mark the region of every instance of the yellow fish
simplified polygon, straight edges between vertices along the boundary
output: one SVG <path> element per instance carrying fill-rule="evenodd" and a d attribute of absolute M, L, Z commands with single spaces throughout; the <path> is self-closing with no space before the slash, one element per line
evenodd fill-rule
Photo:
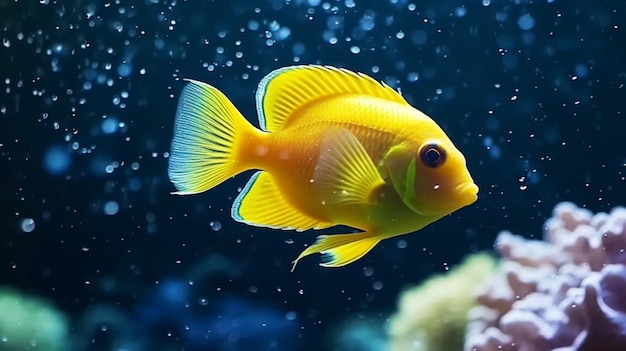
<path fill-rule="evenodd" d="M 176 115 L 169 167 L 169 176 L 177 190 L 176 194 L 193 194 L 203 192 L 246 170 L 257 169 L 234 202 L 231 213 L 234 220 L 251 225 L 301 231 L 343 225 L 359 229 L 359 233 L 318 236 L 316 242 L 304 250 L 293 262 L 293 268 L 301 258 L 316 253 L 326 254 L 324 267 L 344 266 L 361 258 L 381 240 L 416 231 L 452 212 L 476 201 L 478 189 L 466 167 L 466 160 L 441 128 L 428 116 L 409 105 L 401 95 L 386 84 L 378 82 L 364 74 L 327 66 L 305 65 L 281 68 L 272 72 L 262 79 L 256 93 L 257 112 L 261 129 L 257 129 L 248 122 L 224 94 L 214 87 L 191 79 L 182 91 Z"/>

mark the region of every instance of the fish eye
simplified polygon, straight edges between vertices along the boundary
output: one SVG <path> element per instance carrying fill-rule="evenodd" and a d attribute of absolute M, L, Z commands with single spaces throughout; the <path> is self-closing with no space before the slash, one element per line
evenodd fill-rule
<path fill-rule="evenodd" d="M 438 144 L 433 142 L 429 142 L 421 147 L 419 153 L 420 159 L 423 164 L 430 168 L 436 168 L 442 165 L 445 161 L 446 157 L 446 153 L 443 147 Z"/>

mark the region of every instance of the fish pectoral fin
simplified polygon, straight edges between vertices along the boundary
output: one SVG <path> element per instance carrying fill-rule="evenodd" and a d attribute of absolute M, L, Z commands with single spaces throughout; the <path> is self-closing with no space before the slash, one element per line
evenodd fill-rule
<path fill-rule="evenodd" d="M 235 200 L 231 210 L 231 214 L 234 219 L 240 222 L 250 225 L 268 227 L 278 229 L 290 230 L 294 229 L 300 231 L 311 229 L 321 229 L 336 225 L 333 223 L 324 222 L 306 215 L 293 206 L 285 199 L 272 176 L 268 172 L 259 171 L 254 174 Z"/>
<path fill-rule="evenodd" d="M 320 145 L 321 149 L 314 173 L 313 178 L 314 185 L 320 193 L 320 197 L 327 205 L 376 204 L 378 191 L 385 183 L 372 160 L 356 136 L 347 129 L 341 128 L 325 133 Z"/>
<path fill-rule="evenodd" d="M 294 270 L 299 260 L 312 254 L 321 253 L 324 255 L 324 261 L 319 265 L 323 267 L 340 267 L 351 263 L 359 259 L 369 252 L 381 239 L 380 237 L 367 232 L 360 232 L 362 233 L 347 234 L 321 235 L 317 237 L 317 241 L 302 252 L 293 262 L 292 272 Z"/>

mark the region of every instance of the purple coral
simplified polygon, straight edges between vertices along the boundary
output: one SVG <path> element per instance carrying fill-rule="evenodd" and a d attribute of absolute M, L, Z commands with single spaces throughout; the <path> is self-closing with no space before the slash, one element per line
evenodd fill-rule
<path fill-rule="evenodd" d="M 552 217 L 545 224 L 545 241 L 530 241 L 503 231 L 496 240 L 496 247 L 502 257 L 500 273 L 492 278 L 478 295 L 479 306 L 470 312 L 470 319 L 464 351 L 626 351 L 626 208 L 618 207 L 607 213 L 594 214 L 571 203 L 561 203 L 555 207 Z"/>

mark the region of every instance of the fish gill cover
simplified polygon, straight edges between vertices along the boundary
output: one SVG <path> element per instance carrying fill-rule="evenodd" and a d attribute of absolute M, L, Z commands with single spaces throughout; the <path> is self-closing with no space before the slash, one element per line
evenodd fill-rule
<path fill-rule="evenodd" d="M 626 162 L 623 134 L 625 65 L 625 7 L 621 2 L 541 0 L 413 1 L 300 0 L 246 1 L 116 0 L 112 1 L 0 0 L 0 201 L 0 283 L 28 296 L 39 295 L 60 311 L 56 330 L 69 330 L 70 350 L 243 350 L 252 347 L 271 350 L 385 350 L 389 345 L 384 326 L 402 289 L 455 266 L 469 253 L 490 249 L 499 230 L 534 234 L 558 202 L 569 201 L 599 213 L 624 204 Z M 271 70 L 295 64 L 328 64 L 366 73 L 400 91 L 411 104 L 434 118 L 466 156 L 468 167 L 481 190 L 478 202 L 412 235 L 386 241 L 372 255 L 342 270 L 320 271 L 313 261 L 290 273 L 290 260 L 319 233 L 273 232 L 232 222 L 229 208 L 247 178 L 228 180 L 217 192 L 184 198 L 171 196 L 167 168 L 176 103 L 186 77 L 217 84 L 254 124 L 256 83 Z M 0 349 L 19 337 L 6 328 L 0 329 Z M 44 347 L 32 339 L 19 349 Z"/>

